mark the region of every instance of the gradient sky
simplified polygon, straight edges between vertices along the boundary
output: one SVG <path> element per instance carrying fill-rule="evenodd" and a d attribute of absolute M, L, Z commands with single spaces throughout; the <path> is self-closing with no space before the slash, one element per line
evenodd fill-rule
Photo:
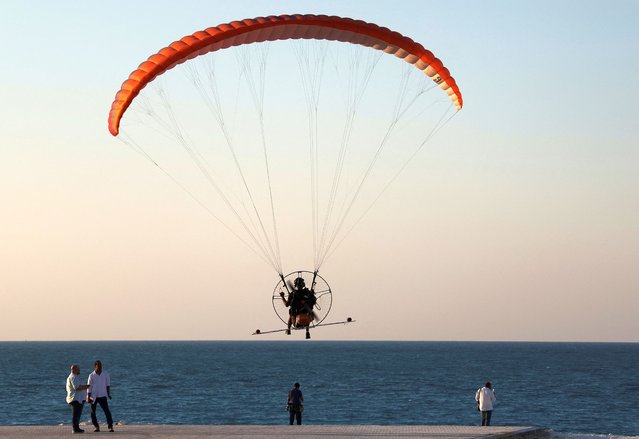
<path fill-rule="evenodd" d="M 358 18 L 397 30 L 428 47 L 449 66 L 464 95 L 465 107 L 435 139 L 432 149 L 419 156 L 420 166 L 411 166 L 322 269 L 334 292 L 333 319 L 356 318 L 357 324 L 315 330 L 314 339 L 582 341 L 639 341 L 639 132 L 635 102 L 639 96 L 639 3 L 632 1 L 296 1 L 137 1 L 0 1 L 0 31 L 4 53 L 0 81 L 0 340 L 155 339 L 251 339 L 250 332 L 279 327 L 269 299 L 278 276 L 168 181 L 107 132 L 106 120 L 112 99 L 123 80 L 143 60 L 168 43 L 194 31 L 237 19 L 284 13 L 330 14 Z"/>

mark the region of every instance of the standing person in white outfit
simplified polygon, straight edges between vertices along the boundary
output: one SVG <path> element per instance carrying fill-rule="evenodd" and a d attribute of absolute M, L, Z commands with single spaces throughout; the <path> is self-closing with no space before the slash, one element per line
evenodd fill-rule
<path fill-rule="evenodd" d="M 73 433 L 82 433 L 85 431 L 80 428 L 79 424 L 85 400 L 85 396 L 88 385 L 81 384 L 80 371 L 79 365 L 74 364 L 70 367 L 71 371 L 66 382 L 66 392 L 67 390 L 66 402 L 72 407 L 72 423 Z"/>
<path fill-rule="evenodd" d="M 496 400 L 494 392 L 491 382 L 486 382 L 485 386 L 477 390 L 475 397 L 475 399 L 478 403 L 479 410 L 481 411 L 481 426 L 490 426 L 491 418 L 492 414 L 493 406 Z"/>
<path fill-rule="evenodd" d="M 94 432 L 99 432 L 100 428 L 97 419 L 96 413 L 97 405 L 99 404 L 105 414 L 109 431 L 113 433 L 113 422 L 111 413 L 109 409 L 107 398 L 111 400 L 110 383 L 110 378 L 108 373 L 102 369 L 102 364 L 100 360 L 96 360 L 94 363 L 94 371 L 89 375 L 88 382 L 89 389 L 87 398 L 91 405 L 91 419 L 95 428 Z"/>

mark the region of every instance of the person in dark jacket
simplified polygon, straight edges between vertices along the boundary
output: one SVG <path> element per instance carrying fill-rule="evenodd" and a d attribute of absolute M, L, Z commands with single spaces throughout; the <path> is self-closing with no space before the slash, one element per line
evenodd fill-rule
<path fill-rule="evenodd" d="M 301 425 L 302 423 L 303 402 L 304 400 L 302 392 L 300 389 L 300 383 L 295 383 L 293 388 L 288 392 L 288 408 L 290 416 L 290 425 L 293 425 L 295 419 L 297 421 L 297 425 Z"/>

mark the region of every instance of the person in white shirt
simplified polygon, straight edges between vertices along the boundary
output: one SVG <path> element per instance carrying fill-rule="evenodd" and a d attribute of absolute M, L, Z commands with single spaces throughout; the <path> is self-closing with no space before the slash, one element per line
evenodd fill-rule
<path fill-rule="evenodd" d="M 477 390 L 475 397 L 475 399 L 478 403 L 478 407 L 481 412 L 481 426 L 490 426 L 491 418 L 494 404 L 496 400 L 495 394 L 492 386 L 491 382 L 486 382 L 485 386 Z"/>
<path fill-rule="evenodd" d="M 86 394 L 85 390 L 90 386 L 81 384 L 80 371 L 79 365 L 73 364 L 70 368 L 71 371 L 66 381 L 66 393 L 67 391 L 66 402 L 72 407 L 72 419 L 73 433 L 82 433 L 85 431 L 79 427 L 79 423 L 84 403 L 86 398 L 85 394 Z"/>
<path fill-rule="evenodd" d="M 92 423 L 95 428 L 94 432 L 99 432 L 100 429 L 96 414 L 97 405 L 99 404 L 105 414 L 109 431 L 113 433 L 113 422 L 111 413 L 109 409 L 107 398 L 111 400 L 110 383 L 110 378 L 108 373 L 102 369 L 102 364 L 100 360 L 96 360 L 94 363 L 94 371 L 89 375 L 88 382 L 88 387 L 89 387 L 87 400 L 91 403 L 91 417 Z"/>

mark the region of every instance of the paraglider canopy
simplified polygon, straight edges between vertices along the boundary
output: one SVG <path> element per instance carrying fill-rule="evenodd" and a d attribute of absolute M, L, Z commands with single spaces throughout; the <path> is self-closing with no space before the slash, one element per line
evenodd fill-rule
<path fill-rule="evenodd" d="M 432 52 L 410 38 L 384 27 L 351 18 L 311 14 L 270 16 L 231 22 L 189 34 L 154 53 L 128 76 L 116 94 L 108 116 L 108 130 L 159 169 L 245 245 L 283 276 L 280 224 L 285 223 L 285 231 L 303 222 L 301 218 L 292 219 L 291 205 L 311 223 L 308 235 L 313 247 L 313 269 L 307 272 L 314 274 L 426 144 L 464 105 L 460 89 L 448 70 Z M 297 60 L 299 79 L 286 77 L 295 70 L 280 60 L 268 65 L 269 51 L 286 44 L 286 53 Z M 172 88 L 182 72 L 200 99 L 199 108 L 183 88 Z"/>
<path fill-rule="evenodd" d="M 463 107 L 463 100 L 457 84 L 440 60 L 418 43 L 409 38 L 385 28 L 359 20 L 334 16 L 316 15 L 308 15 L 286 15 L 261 17 L 228 23 L 200 31 L 174 42 L 150 57 L 135 70 L 123 84 L 112 105 L 109 117 L 109 130 L 114 136 L 118 135 L 121 118 L 133 100 L 146 85 L 159 75 L 179 64 L 201 55 L 218 50 L 240 45 L 268 41 L 292 39 L 311 39 L 340 41 L 366 46 L 392 54 L 412 64 L 433 79 L 450 97 L 458 110 Z"/>

